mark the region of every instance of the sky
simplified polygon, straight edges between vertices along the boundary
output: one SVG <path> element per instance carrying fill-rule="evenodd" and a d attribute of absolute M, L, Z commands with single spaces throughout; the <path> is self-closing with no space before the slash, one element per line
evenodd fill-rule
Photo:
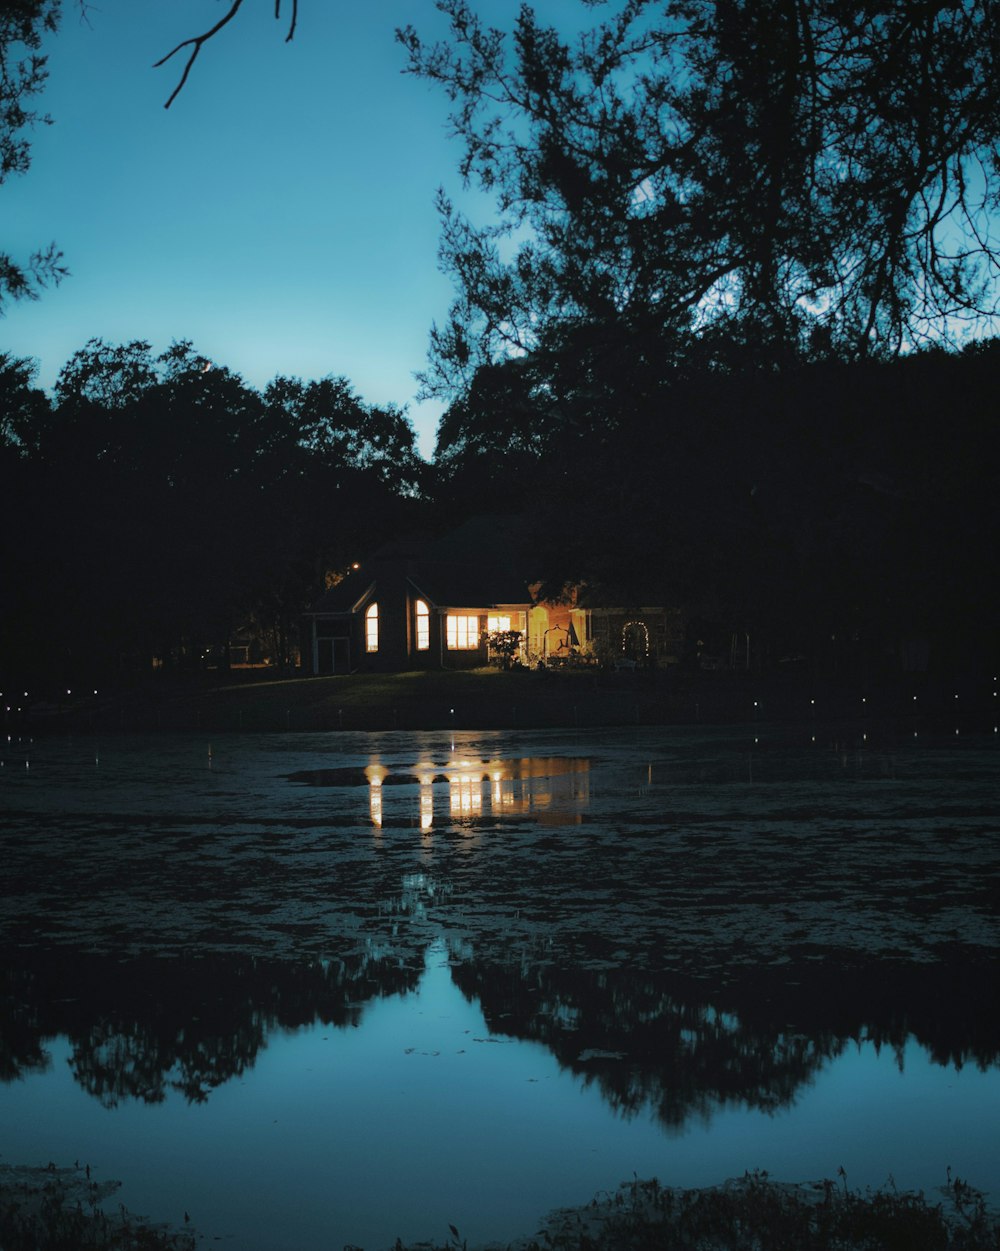
<path fill-rule="evenodd" d="M 295 40 L 285 43 L 290 0 L 275 21 L 273 0 L 247 0 L 243 11 L 204 47 L 183 90 L 168 110 L 163 108 L 183 69 L 183 52 L 158 70 L 152 64 L 183 39 L 207 30 L 228 9 L 228 0 L 90 0 L 85 22 L 76 0 L 65 0 L 61 30 L 45 42 L 50 79 L 38 103 L 54 121 L 33 131 L 31 169 L 1 187 L 3 246 L 18 259 L 55 240 L 72 274 L 36 301 L 11 304 L 0 324 L 0 350 L 39 361 L 38 384 L 49 390 L 65 362 L 93 336 L 114 344 L 145 338 L 157 353 L 179 338 L 260 389 L 278 374 L 308 379 L 343 375 L 366 403 L 405 406 L 423 456 L 432 456 L 441 402 L 415 402 L 432 320 L 444 321 L 452 296 L 451 281 L 438 269 L 437 187 L 461 199 L 460 143 L 449 135 L 445 92 L 403 72 L 406 55 L 394 39 L 395 27 L 411 23 L 426 38 L 444 35 L 447 26 L 431 0 L 301 0 Z M 509 29 L 518 8 L 514 0 L 487 0 L 475 7 L 498 25 Z"/>

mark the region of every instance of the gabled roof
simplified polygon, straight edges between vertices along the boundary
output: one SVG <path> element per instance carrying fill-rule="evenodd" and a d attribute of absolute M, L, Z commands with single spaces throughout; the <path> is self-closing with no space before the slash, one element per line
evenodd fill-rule
<path fill-rule="evenodd" d="M 530 605 L 529 579 L 523 554 L 526 549 L 524 522 L 519 518 L 485 516 L 472 519 L 440 537 L 406 536 L 376 550 L 372 557 L 322 596 L 306 615 L 332 615 L 356 612 L 373 593 L 385 593 L 386 583 L 399 585 L 403 574 L 415 594 L 439 608 L 486 608 L 503 605 Z"/>
<path fill-rule="evenodd" d="M 528 587 L 530 579 L 525 553 L 527 549 L 525 521 L 519 516 L 483 515 L 469 520 L 426 545 L 416 558 L 411 576 L 436 605 L 443 607 L 487 607 L 503 604 L 531 604 L 531 596 Z"/>
<path fill-rule="evenodd" d="M 375 591 L 376 583 L 367 571 L 362 577 L 362 570 L 357 570 L 349 574 L 339 583 L 327 589 L 319 599 L 306 611 L 305 615 L 349 615 L 359 610 Z"/>

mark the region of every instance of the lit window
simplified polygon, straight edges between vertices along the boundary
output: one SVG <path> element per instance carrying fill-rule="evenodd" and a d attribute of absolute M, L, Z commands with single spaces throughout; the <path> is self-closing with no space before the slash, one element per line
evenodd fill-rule
<path fill-rule="evenodd" d="M 487 619 L 487 628 L 489 632 L 504 631 L 511 631 L 511 619 L 509 615 L 490 615 Z"/>
<path fill-rule="evenodd" d="M 430 645 L 430 631 L 429 624 L 430 614 L 428 604 L 419 598 L 415 603 L 416 645 L 418 651 L 428 650 Z"/>
<path fill-rule="evenodd" d="M 453 614 L 449 614 L 447 618 L 447 641 L 449 649 L 456 650 L 466 650 L 478 648 L 479 644 L 479 616 L 472 616 Z"/>
<path fill-rule="evenodd" d="M 370 653 L 378 651 L 379 641 L 378 603 L 373 603 L 367 608 L 365 619 L 365 633 L 366 651 Z"/>

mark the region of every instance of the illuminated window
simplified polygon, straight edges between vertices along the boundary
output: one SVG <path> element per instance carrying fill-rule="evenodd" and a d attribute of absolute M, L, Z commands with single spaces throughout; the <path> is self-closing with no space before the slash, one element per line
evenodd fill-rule
<path fill-rule="evenodd" d="M 490 615 L 487 619 L 487 628 L 489 632 L 502 631 L 511 631 L 511 617 L 508 615 Z"/>
<path fill-rule="evenodd" d="M 447 643 L 450 650 L 465 650 L 474 649 L 479 646 L 479 617 L 475 616 L 448 614 L 447 621 Z"/>
<path fill-rule="evenodd" d="M 429 624 L 430 614 L 428 604 L 419 598 L 415 603 L 416 643 L 417 650 L 428 650 L 430 645 L 430 633 Z"/>
<path fill-rule="evenodd" d="M 372 603 L 367 609 L 365 617 L 365 637 L 366 651 L 370 653 L 378 651 L 379 643 L 379 616 L 377 603 Z"/>

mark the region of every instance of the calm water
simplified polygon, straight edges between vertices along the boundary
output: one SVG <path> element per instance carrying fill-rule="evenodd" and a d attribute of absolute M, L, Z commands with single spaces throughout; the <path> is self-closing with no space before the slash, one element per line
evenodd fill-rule
<path fill-rule="evenodd" d="M 239 1248 L 388 1247 L 395 1239 L 446 1238 L 451 1223 L 472 1243 L 533 1233 L 547 1209 L 579 1203 L 636 1175 L 684 1186 L 711 1184 L 759 1167 L 786 1181 L 835 1176 L 842 1166 L 850 1184 L 931 1189 L 956 1172 L 1000 1197 L 1000 1023 L 997 1010 L 998 742 L 990 727 L 901 727 L 568 734 L 345 735 L 8 741 L 0 770 L 4 1003 L 0 1070 L 0 1162 L 90 1164 L 100 1178 L 122 1178 L 121 1200 L 131 1209 L 180 1224 L 186 1210 L 200 1233 Z"/>

